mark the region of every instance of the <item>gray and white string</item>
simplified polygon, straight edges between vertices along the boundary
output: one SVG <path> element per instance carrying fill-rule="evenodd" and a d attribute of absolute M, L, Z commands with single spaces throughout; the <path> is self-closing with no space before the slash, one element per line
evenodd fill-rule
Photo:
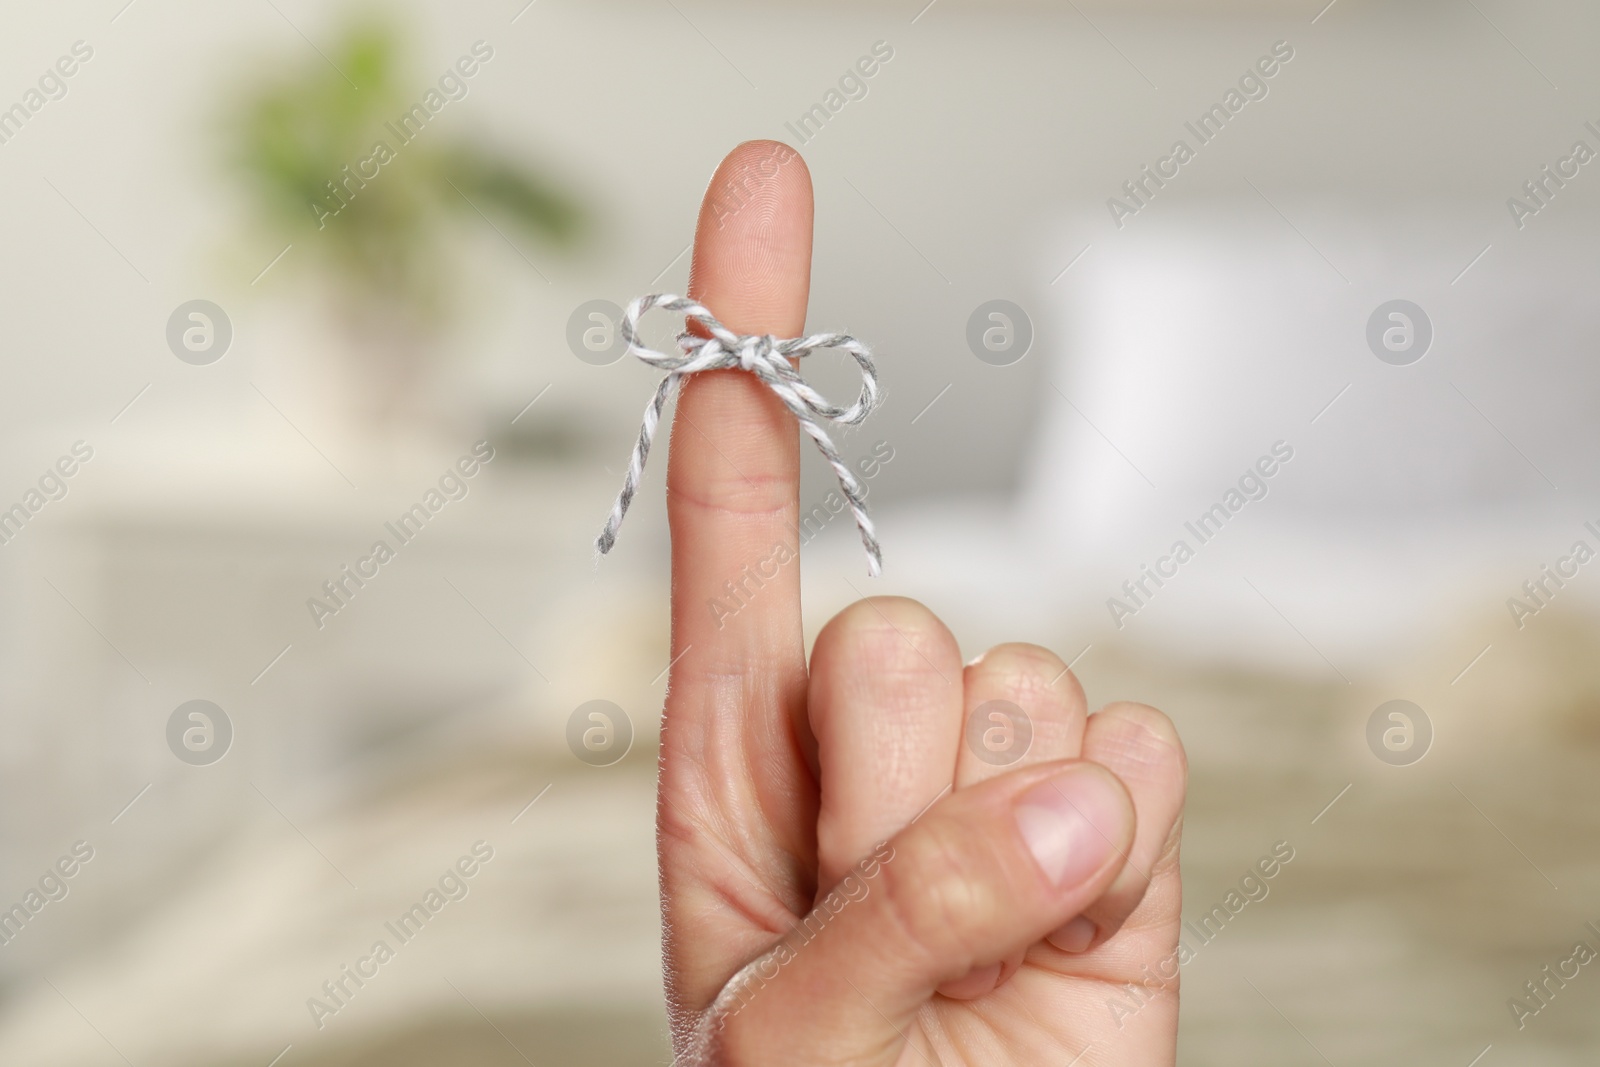
<path fill-rule="evenodd" d="M 872 523 L 866 511 L 864 490 L 821 424 L 824 420 L 843 425 L 859 425 L 880 401 L 877 375 L 868 346 L 848 334 L 822 333 L 782 341 L 771 335 L 739 335 L 726 328 L 702 304 L 676 295 L 652 294 L 631 301 L 619 326 L 630 353 L 666 373 L 646 410 L 621 490 L 596 544 L 601 555 L 609 552 L 639 484 L 665 405 L 674 398 L 685 376 L 707 370 L 744 369 L 772 389 L 832 467 L 857 525 L 868 559 L 868 574 L 875 577 L 882 572 L 881 552 Z M 846 408 L 832 405 L 802 378 L 790 361 L 829 348 L 851 354 L 862 373 L 862 390 L 855 403 Z M 652 351 L 638 339 L 638 323 L 645 313 L 657 306 L 700 323 L 711 336 L 705 338 L 686 330 L 677 337 L 681 355 Z"/>

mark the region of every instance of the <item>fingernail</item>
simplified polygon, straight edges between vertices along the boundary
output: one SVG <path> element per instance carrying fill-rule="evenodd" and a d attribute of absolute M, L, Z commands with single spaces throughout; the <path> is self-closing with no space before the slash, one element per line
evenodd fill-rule
<path fill-rule="evenodd" d="M 1064 952 L 1076 954 L 1086 951 L 1094 939 L 1098 929 L 1094 922 L 1082 916 L 1078 916 L 1047 936 L 1046 940 L 1054 947 Z"/>
<path fill-rule="evenodd" d="M 1115 842 L 1125 839 L 1129 816 L 1124 796 L 1106 774 L 1090 765 L 1080 764 L 1020 795 L 1014 810 L 1020 833 L 1037 863 L 1054 886 L 1059 887 L 1080 883 L 1102 868 L 1116 849 Z"/>

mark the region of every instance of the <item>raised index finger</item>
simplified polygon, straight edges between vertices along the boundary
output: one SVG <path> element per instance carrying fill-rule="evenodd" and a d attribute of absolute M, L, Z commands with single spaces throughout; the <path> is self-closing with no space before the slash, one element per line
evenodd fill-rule
<path fill-rule="evenodd" d="M 679 396 L 673 427 L 668 482 L 668 513 L 672 542 L 672 670 L 662 734 L 659 840 L 668 968 L 674 1001 L 694 1009 L 705 1007 L 737 969 L 770 946 L 771 934 L 810 908 L 814 892 L 816 786 L 807 757 L 812 745 L 805 721 L 806 668 L 800 610 L 797 541 L 799 446 L 797 423 L 767 385 L 741 369 L 690 374 Z M 802 333 L 808 296 L 813 206 L 809 173 L 795 152 L 771 141 L 740 145 L 721 163 L 708 188 L 697 226 L 690 293 L 734 332 L 792 337 Z"/>
<path fill-rule="evenodd" d="M 795 532 L 798 512 L 799 444 L 796 422 L 772 391 L 749 372 L 725 370 L 690 375 L 681 392 L 674 421 L 668 483 L 673 579 L 673 656 L 692 648 L 673 678 L 673 689 L 693 684 L 697 675 L 776 671 L 804 674 Z M 738 146 L 721 164 L 708 187 L 697 225 L 690 292 L 733 332 L 793 337 L 803 332 L 809 288 L 813 207 L 809 172 L 796 153 L 782 144 L 757 141 Z"/>

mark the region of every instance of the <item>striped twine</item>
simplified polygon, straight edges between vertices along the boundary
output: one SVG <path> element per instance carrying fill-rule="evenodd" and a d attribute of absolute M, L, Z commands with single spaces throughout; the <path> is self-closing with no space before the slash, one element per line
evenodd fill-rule
<path fill-rule="evenodd" d="M 858 426 L 879 403 L 878 375 L 867 346 L 847 333 L 821 333 L 782 341 L 771 335 L 738 335 L 726 328 L 702 304 L 676 295 L 654 294 L 634 299 L 626 309 L 620 328 L 629 352 L 651 366 L 666 372 L 645 412 L 622 487 L 596 544 L 601 555 L 609 552 L 643 476 L 646 460 L 667 403 L 675 398 L 684 377 L 700 371 L 740 368 L 753 374 L 773 390 L 832 467 L 854 517 L 867 555 L 869 577 L 882 574 L 881 550 L 865 506 L 865 489 L 844 461 L 821 422 Z M 849 352 L 862 372 L 862 390 L 855 403 L 846 408 L 832 405 L 806 382 L 790 362 L 827 348 Z M 676 338 L 683 354 L 660 353 L 644 346 L 638 338 L 638 323 L 645 313 L 657 306 L 701 324 L 711 336 L 705 338 L 686 330 Z"/>

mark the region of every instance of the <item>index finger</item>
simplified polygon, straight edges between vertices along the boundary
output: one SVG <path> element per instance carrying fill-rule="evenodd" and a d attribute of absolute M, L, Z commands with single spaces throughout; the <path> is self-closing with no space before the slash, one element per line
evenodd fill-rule
<path fill-rule="evenodd" d="M 796 421 L 769 387 L 742 370 L 718 370 L 689 375 L 681 391 L 674 420 L 667 485 L 672 547 L 672 655 L 684 657 L 671 680 L 674 691 L 695 684 L 696 677 L 778 671 L 781 683 L 804 685 L 804 665 L 797 552 L 799 441 Z M 733 332 L 793 337 L 803 333 L 809 290 L 813 211 L 810 175 L 795 151 L 774 141 L 740 144 L 719 166 L 704 197 L 697 226 L 689 292 Z"/>
<path fill-rule="evenodd" d="M 808 909 L 814 892 L 816 783 L 810 761 L 814 748 L 805 719 L 807 674 L 801 621 L 797 545 L 799 433 L 795 420 L 767 386 L 742 369 L 691 373 L 679 394 L 672 433 L 667 499 L 672 548 L 672 665 L 661 738 L 658 820 L 666 945 L 674 999 L 697 1008 L 709 1004 L 734 972 L 770 945 L 771 925 Z M 774 142 L 750 142 L 732 151 L 713 176 L 697 224 L 690 293 L 735 333 L 797 336 L 802 332 L 808 296 L 813 206 L 809 173 L 794 151 Z"/>

